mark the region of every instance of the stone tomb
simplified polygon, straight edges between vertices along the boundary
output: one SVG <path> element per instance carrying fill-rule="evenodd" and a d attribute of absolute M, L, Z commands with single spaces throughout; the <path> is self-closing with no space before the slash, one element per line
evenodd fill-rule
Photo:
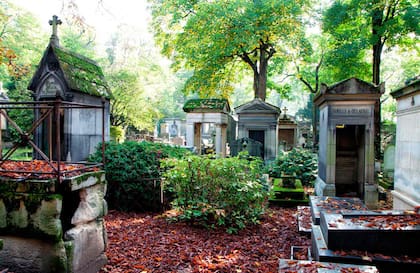
<path fill-rule="evenodd" d="M 291 117 L 287 115 L 287 110 L 289 110 L 285 107 L 281 110 L 283 110 L 283 115 L 279 118 L 278 123 L 278 140 L 279 150 L 281 149 L 284 151 L 288 151 L 295 147 L 297 144 L 297 124 Z"/>
<path fill-rule="evenodd" d="M 202 153 L 203 144 L 202 133 L 203 129 L 202 128 L 204 124 L 214 124 L 215 128 L 214 144 L 215 148 L 215 153 L 223 157 L 226 157 L 226 144 L 229 139 L 234 139 L 234 133 L 229 126 L 232 122 L 230 115 L 230 107 L 228 101 L 225 99 L 191 99 L 186 102 L 182 110 L 187 113 L 186 118 L 186 140 L 187 146 L 195 147 L 198 154 Z"/>
<path fill-rule="evenodd" d="M 420 206 L 420 76 L 405 86 L 390 93 L 397 101 L 397 126 L 396 141 L 394 179 L 393 204 L 393 209 L 413 209 Z"/>
<path fill-rule="evenodd" d="M 420 228 L 418 215 L 413 214 L 409 215 L 396 212 L 374 212 L 370 211 L 362 212 L 355 211 L 343 213 L 331 213 L 322 212 L 320 226 L 316 225 L 312 225 L 312 251 L 315 261 L 331 262 L 375 265 L 382 273 L 409 272 L 419 272 L 420 268 L 420 259 L 418 256 L 418 246 L 415 242 L 419 241 Z"/>
<path fill-rule="evenodd" d="M 329 87 L 323 84 L 320 93 L 315 96 L 314 101 L 320 112 L 319 130 L 318 175 L 315 187 L 316 194 L 322 196 L 360 197 L 369 208 L 376 208 L 378 200 L 378 190 L 374 170 L 375 159 L 374 150 L 374 114 L 375 106 L 384 90 L 382 86 L 376 86 L 355 78 L 351 78 Z"/>
<path fill-rule="evenodd" d="M 55 179 L 13 179 L 5 177 L 0 178 L 0 236 L 4 243 L 3 248 L 0 252 L 0 268 L 7 268 L 11 271 L 25 273 L 59 273 L 95 273 L 108 261 L 105 254 L 107 237 L 103 219 L 107 212 L 107 207 L 104 197 L 106 189 L 105 173 L 101 171 L 93 171 L 69 178 L 63 179 L 60 185 Z"/>
<path fill-rule="evenodd" d="M 375 266 L 358 265 L 348 264 L 332 263 L 312 261 L 299 261 L 295 260 L 279 259 L 279 268 L 278 273 L 303 272 L 315 272 L 320 273 L 347 272 L 352 273 L 350 272 L 367 273 L 377 273 L 379 272 Z"/>
<path fill-rule="evenodd" d="M 75 53 L 60 47 L 57 32 L 57 25 L 62 23 L 55 16 L 50 22 L 53 26 L 53 34 L 36 71 L 33 76 L 28 88 L 34 92 L 35 101 L 47 104 L 47 101 L 57 103 L 63 101 L 74 106 L 63 108 L 58 114 L 54 112 L 53 125 L 47 120 L 43 121 L 42 126 L 38 127 L 35 134 L 35 143 L 47 155 L 55 160 L 64 160 L 76 162 L 86 160 L 89 154 L 93 153 L 99 143 L 109 139 L 109 111 L 111 94 L 101 69 L 94 61 Z M 42 109 L 37 109 L 34 118 L 39 119 L 44 113 Z M 60 140 L 54 137 L 49 140 L 48 136 L 52 130 L 54 136 L 57 132 L 60 136 Z M 86 109 L 77 104 L 91 105 L 95 107 Z M 58 151 L 60 145 L 60 155 L 52 151 Z M 61 131 L 56 132 L 57 128 Z"/>
<path fill-rule="evenodd" d="M 244 138 L 246 137 L 251 138 L 263 144 L 263 160 L 274 160 L 277 155 L 277 128 L 278 118 L 281 111 L 279 108 L 264 101 L 259 98 L 256 98 L 251 101 L 235 108 L 235 111 L 238 116 L 238 138 Z"/>
<path fill-rule="evenodd" d="M 368 209 L 359 198 L 346 198 L 340 197 L 318 196 L 310 196 L 310 206 L 311 210 L 312 220 L 315 225 L 320 225 L 321 212 L 333 213 L 336 212 L 356 210 L 361 211 L 365 211 Z"/>

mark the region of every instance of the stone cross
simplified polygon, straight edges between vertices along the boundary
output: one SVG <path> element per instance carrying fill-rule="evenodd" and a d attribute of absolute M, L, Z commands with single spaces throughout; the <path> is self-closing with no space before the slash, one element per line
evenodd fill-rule
<path fill-rule="evenodd" d="M 287 117 L 287 114 L 286 114 L 288 110 L 286 107 L 286 106 L 282 109 L 284 113 L 284 117 Z"/>
<path fill-rule="evenodd" d="M 48 21 L 50 22 L 49 23 L 52 27 L 52 34 L 50 39 L 51 43 L 52 43 L 57 46 L 59 45 L 59 40 L 57 34 L 57 26 L 63 23 L 62 22 L 59 18 L 58 20 L 58 16 L 54 15 L 53 14 L 53 19 Z"/>

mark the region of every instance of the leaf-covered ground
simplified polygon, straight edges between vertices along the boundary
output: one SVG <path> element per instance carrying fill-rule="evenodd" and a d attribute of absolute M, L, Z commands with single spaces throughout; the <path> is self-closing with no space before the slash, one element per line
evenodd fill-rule
<path fill-rule="evenodd" d="M 169 223 L 163 216 L 147 214 L 125 213 L 111 211 L 106 218 L 106 224 L 108 235 L 108 247 L 107 251 L 108 263 L 100 272 L 142 272 L 177 272 L 181 273 L 200 272 L 278 272 L 278 258 L 290 258 L 291 246 L 310 246 L 310 239 L 304 235 L 300 235 L 297 230 L 296 209 L 284 208 L 270 208 L 265 215 L 260 225 L 250 227 L 241 231 L 236 235 L 229 235 L 223 229 L 217 230 L 208 230 L 183 223 Z"/>

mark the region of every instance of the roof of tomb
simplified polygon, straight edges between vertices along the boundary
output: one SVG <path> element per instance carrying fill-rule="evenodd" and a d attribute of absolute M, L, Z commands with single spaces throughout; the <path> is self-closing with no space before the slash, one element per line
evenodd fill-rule
<path fill-rule="evenodd" d="M 57 27 L 63 23 L 55 14 L 49 23 L 52 27 L 52 34 L 50 38 L 50 42 L 44 53 L 37 70 L 34 75 L 28 87 L 28 89 L 39 93 L 43 85 L 52 92 L 47 94 L 51 96 L 56 96 L 60 95 L 65 96 L 65 91 L 74 91 L 88 94 L 92 96 L 109 98 L 113 97 L 105 80 L 102 70 L 95 61 L 78 54 L 65 49 L 59 46 L 59 39 L 57 33 Z M 57 84 L 61 85 L 61 89 L 53 88 Z M 64 94 L 57 92 L 64 88 Z"/>
<path fill-rule="evenodd" d="M 218 99 L 212 98 L 214 99 L 191 99 L 186 102 L 183 107 L 184 112 L 215 112 L 219 113 L 221 112 L 226 113 L 230 113 L 231 109 L 229 103 L 227 99 Z"/>
<path fill-rule="evenodd" d="M 50 43 L 45 51 L 38 68 L 33 77 L 29 85 L 28 89 L 36 92 L 39 85 L 48 75 L 52 73 L 63 79 L 70 90 L 80 92 L 99 97 L 111 98 L 112 95 L 106 82 L 101 68 L 94 61 L 83 56 Z"/>
<path fill-rule="evenodd" d="M 415 92 L 420 92 L 420 75 L 419 75 L 407 81 L 406 80 L 406 85 L 402 87 L 391 92 L 391 94 L 395 99 L 400 98 L 404 96 L 407 96 L 414 93 Z"/>
<path fill-rule="evenodd" d="M 257 113 L 272 114 L 280 114 L 281 112 L 280 108 L 271 104 L 268 103 L 259 98 L 255 98 L 255 99 L 249 102 L 239 106 L 235 108 L 235 112 L 238 114 L 253 114 Z"/>
<path fill-rule="evenodd" d="M 329 86 L 323 83 L 321 85 L 320 91 L 315 95 L 314 100 L 315 104 L 319 105 L 326 100 L 374 100 L 379 99 L 380 95 L 384 93 L 385 89 L 383 83 L 379 85 L 375 85 L 373 84 L 354 77 L 347 79 Z"/>

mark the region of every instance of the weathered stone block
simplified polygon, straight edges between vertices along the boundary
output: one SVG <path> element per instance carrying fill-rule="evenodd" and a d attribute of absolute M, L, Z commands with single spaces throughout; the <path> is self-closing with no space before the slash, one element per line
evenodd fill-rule
<path fill-rule="evenodd" d="M 96 273 L 102 266 L 106 264 L 107 260 L 105 253 L 106 243 L 106 233 L 103 225 L 103 221 L 96 221 L 85 224 L 79 225 L 69 230 L 65 234 L 65 238 L 67 246 L 68 256 L 73 260 L 69 260 L 69 267 L 72 268 L 74 273 Z"/>
<path fill-rule="evenodd" d="M 32 225 L 33 223 L 34 228 L 39 230 L 43 233 L 47 235 L 55 237 L 57 239 L 61 239 L 62 235 L 62 227 L 60 219 L 59 219 L 62 208 L 62 199 L 53 199 L 48 201 L 44 200 L 41 201 L 41 206 L 39 206 L 35 214 L 31 215 Z"/>
<path fill-rule="evenodd" d="M 9 268 L 9 271 L 23 273 L 62 273 L 67 272 L 67 259 L 65 252 L 63 241 L 60 241 L 54 244 L 37 239 L 27 238 L 12 236 L 0 236 L 4 242 L 4 247 L 2 251 L 0 251 L 0 268 L 5 267 Z"/>
<path fill-rule="evenodd" d="M 106 204 L 104 200 L 105 190 L 105 184 L 96 184 L 96 185 L 83 189 L 79 191 L 80 201 L 79 205 L 72 218 L 71 221 L 72 225 L 77 225 L 90 222 L 98 218 L 102 218 L 106 213 Z"/>

